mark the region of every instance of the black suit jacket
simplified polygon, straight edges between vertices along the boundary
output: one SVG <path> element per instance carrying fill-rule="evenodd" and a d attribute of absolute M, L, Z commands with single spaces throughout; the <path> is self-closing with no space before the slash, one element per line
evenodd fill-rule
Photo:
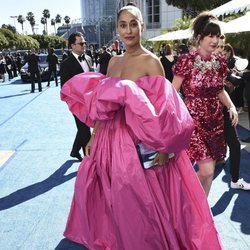
<path fill-rule="evenodd" d="M 29 55 L 28 55 L 26 59 L 26 61 L 28 64 L 28 70 L 30 73 L 39 71 L 39 62 L 40 60 L 38 55 L 33 53 Z"/>
<path fill-rule="evenodd" d="M 72 53 L 63 61 L 62 62 L 60 66 L 60 70 L 61 86 L 63 86 L 63 84 L 71 78 L 76 75 L 84 72 L 80 64 L 77 60 Z"/>
<path fill-rule="evenodd" d="M 59 63 L 58 57 L 54 52 L 53 54 L 49 54 L 47 57 L 47 59 L 48 65 L 50 70 L 56 70 L 57 66 Z"/>
<path fill-rule="evenodd" d="M 250 103 L 250 70 L 248 69 L 246 70 L 244 71 L 246 72 L 244 72 L 242 77 L 245 83 L 245 91 L 244 95 L 245 93 L 245 97 L 248 103 L 249 101 Z"/>
<path fill-rule="evenodd" d="M 100 73 L 104 74 L 105 75 L 106 75 L 109 62 L 111 58 L 111 54 L 105 51 L 104 53 L 100 55 L 99 63 L 100 65 Z"/>

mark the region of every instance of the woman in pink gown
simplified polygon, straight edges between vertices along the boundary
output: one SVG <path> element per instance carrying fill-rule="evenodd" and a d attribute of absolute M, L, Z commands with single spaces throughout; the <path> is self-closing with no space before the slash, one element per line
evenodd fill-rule
<path fill-rule="evenodd" d="M 69 239 L 84 245 L 89 249 L 94 250 L 108 249 L 113 250 L 141 250 L 194 249 L 221 249 L 221 245 L 207 201 L 205 194 L 185 152 L 189 144 L 191 135 L 193 131 L 193 122 L 184 104 L 171 84 L 165 79 L 162 66 L 158 58 L 143 47 L 140 42 L 141 33 L 143 29 L 143 23 L 139 9 L 133 6 L 127 6 L 122 8 L 118 14 L 118 31 L 126 46 L 126 52 L 122 55 L 113 57 L 109 64 L 107 76 L 97 73 L 82 73 L 69 80 L 63 87 L 61 91 L 61 99 L 68 103 L 69 109 L 83 121 L 94 128 L 88 150 L 88 154 L 81 163 L 76 180 L 74 195 L 64 235 Z M 137 143 L 142 143 L 151 149 L 158 151 L 153 167 L 145 170 L 141 165 L 136 148 Z M 169 153 L 174 153 L 174 157 L 169 160 Z"/>

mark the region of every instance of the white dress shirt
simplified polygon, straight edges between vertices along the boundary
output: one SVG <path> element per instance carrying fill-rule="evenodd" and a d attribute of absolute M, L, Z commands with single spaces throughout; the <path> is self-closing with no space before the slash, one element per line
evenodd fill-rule
<path fill-rule="evenodd" d="M 77 60 L 80 64 L 84 72 L 89 72 L 90 71 L 89 68 L 88 63 L 87 65 L 86 59 L 81 61 L 81 63 L 79 59 L 78 60 L 79 55 L 78 55 L 72 51 L 72 53 Z"/>

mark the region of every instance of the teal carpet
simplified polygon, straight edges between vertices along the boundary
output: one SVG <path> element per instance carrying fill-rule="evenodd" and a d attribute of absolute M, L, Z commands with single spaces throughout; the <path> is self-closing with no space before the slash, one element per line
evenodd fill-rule
<path fill-rule="evenodd" d="M 0 156 L 4 155 L 5 150 L 13 152 L 12 156 L 4 161 L 0 168 L 0 250 L 50 250 L 54 249 L 61 250 L 87 250 L 82 246 L 64 238 L 63 234 L 72 198 L 75 179 L 79 163 L 73 159 L 69 155 L 76 131 L 74 121 L 65 104 L 61 102 L 59 94 L 60 88 L 53 85 L 49 88 L 45 87 L 47 83 L 43 83 L 43 92 L 30 94 L 30 84 L 24 84 L 19 80 L 14 80 L 10 83 L 0 83 Z M 215 221 L 225 249 L 237 249 L 246 250 L 250 249 L 250 192 L 229 189 L 230 176 L 228 162 L 224 166 L 220 166 L 216 169 L 216 173 L 209 198 L 209 203 L 212 209 Z M 241 177 L 250 182 L 250 154 L 242 148 Z M 240 138 L 246 138 L 250 132 L 239 126 L 238 130 Z"/>

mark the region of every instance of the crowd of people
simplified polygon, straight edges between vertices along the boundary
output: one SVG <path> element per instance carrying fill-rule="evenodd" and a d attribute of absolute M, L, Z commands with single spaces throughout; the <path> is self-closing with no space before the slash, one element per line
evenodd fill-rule
<path fill-rule="evenodd" d="M 203 12 L 195 18 L 192 25 L 193 37 L 187 44 L 175 45 L 163 43 L 157 55 L 153 50 L 143 47 L 141 41 L 142 33 L 145 28 L 141 12 L 134 4 L 129 4 L 120 9 L 117 16 L 117 29 L 126 49 L 121 51 L 103 46 L 98 52 L 88 46 L 83 34 L 79 32 L 72 33 L 68 38 L 69 54 L 64 54 L 61 63 L 52 47 L 47 58 L 50 79 L 52 74 L 58 87 L 57 71 L 60 67 L 61 98 L 68 106 L 73 115 L 77 130 L 70 156 L 79 160 L 80 164 L 76 179 L 74 193 L 64 235 L 71 240 L 92 249 L 130 250 L 135 249 L 156 250 L 175 249 L 222 249 L 223 245 L 216 229 L 207 198 L 211 189 L 216 165 L 225 162 L 227 148 L 229 148 L 230 188 L 235 189 L 250 190 L 250 184 L 240 177 L 241 148 L 236 128 L 239 114 L 248 106 L 249 123 L 250 127 L 250 68 L 242 69 L 237 68 L 237 57 L 232 46 L 226 42 L 226 37 L 222 34 L 218 20 L 211 12 Z M 34 92 L 36 79 L 40 92 L 42 90 L 38 56 L 33 48 L 23 62 L 28 63 L 31 76 L 31 92 Z M 7 71 L 10 79 L 20 71 L 21 66 L 11 58 L 0 56 L 0 73 L 4 82 L 4 75 Z M 151 165 L 144 166 L 148 160 Z M 47 87 L 51 87 L 49 79 Z"/>
<path fill-rule="evenodd" d="M 15 77 L 17 77 L 20 72 L 22 65 L 22 60 L 21 55 L 20 53 L 16 53 L 12 55 L 10 54 L 5 55 L 0 55 L 0 76 L 2 80 L 2 82 L 13 79 Z M 6 73 L 8 77 L 7 78 L 9 79 L 6 79 Z"/>

